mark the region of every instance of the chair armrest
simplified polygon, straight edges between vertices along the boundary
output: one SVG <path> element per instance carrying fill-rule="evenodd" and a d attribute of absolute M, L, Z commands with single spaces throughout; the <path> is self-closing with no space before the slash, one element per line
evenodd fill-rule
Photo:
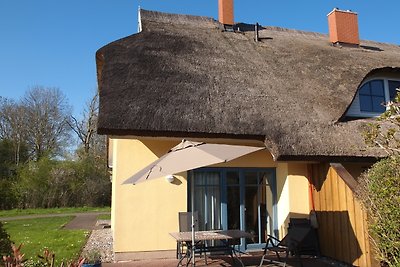
<path fill-rule="evenodd" d="M 271 242 L 271 245 L 275 246 L 280 242 L 282 241 L 277 238 L 273 236 L 269 235 L 268 236 L 266 243 L 268 244 L 268 242 Z"/>

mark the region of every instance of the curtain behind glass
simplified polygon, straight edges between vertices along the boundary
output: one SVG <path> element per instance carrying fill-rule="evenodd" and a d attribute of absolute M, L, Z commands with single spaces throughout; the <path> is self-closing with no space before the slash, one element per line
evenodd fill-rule
<path fill-rule="evenodd" d="M 213 230 L 222 228 L 221 221 L 221 208 L 220 185 L 220 176 L 219 172 L 195 172 L 194 176 L 195 184 L 195 191 L 194 195 L 195 203 L 195 208 L 199 213 L 199 230 Z"/>

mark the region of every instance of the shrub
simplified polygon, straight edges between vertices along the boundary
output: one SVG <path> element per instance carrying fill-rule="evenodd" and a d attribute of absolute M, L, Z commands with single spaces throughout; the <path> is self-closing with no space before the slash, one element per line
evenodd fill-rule
<path fill-rule="evenodd" d="M 3 225 L 0 221 L 0 256 L 7 256 L 12 254 L 12 242 L 9 235 L 5 230 L 3 227 Z"/>
<path fill-rule="evenodd" d="M 369 232 L 376 249 L 377 255 L 383 266 L 400 266 L 400 156 L 393 156 L 393 157 L 382 160 L 372 166 L 372 167 L 360 180 L 360 186 L 358 194 L 363 202 L 368 211 L 369 217 Z"/>
<path fill-rule="evenodd" d="M 11 245 L 12 249 L 12 253 L 11 255 L 3 256 L 3 262 L 5 267 L 22 267 L 24 266 L 24 262 L 26 262 L 26 259 L 24 259 L 24 255 L 21 250 L 22 244 L 21 244 L 17 247 L 13 244 Z"/>

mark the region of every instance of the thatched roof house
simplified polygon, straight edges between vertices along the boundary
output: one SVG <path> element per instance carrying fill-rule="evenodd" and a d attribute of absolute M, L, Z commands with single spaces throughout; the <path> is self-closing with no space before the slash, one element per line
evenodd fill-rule
<path fill-rule="evenodd" d="M 188 137 L 221 137 L 263 140 L 276 160 L 295 159 L 348 159 L 373 158 L 381 155 L 379 151 L 365 145 L 361 134 L 366 119 L 346 120 L 344 116 L 363 80 L 371 74 L 381 71 L 400 71 L 400 46 L 364 41 L 359 47 L 333 46 L 327 35 L 272 27 L 262 27 L 259 32 L 260 41 L 254 42 L 254 31 L 248 29 L 248 25 L 235 25 L 236 32 L 223 30 L 223 25 L 211 18 L 170 14 L 141 10 L 140 15 L 142 31 L 104 46 L 96 54 L 100 95 L 100 111 L 98 129 L 99 134 L 143 136 Z"/>

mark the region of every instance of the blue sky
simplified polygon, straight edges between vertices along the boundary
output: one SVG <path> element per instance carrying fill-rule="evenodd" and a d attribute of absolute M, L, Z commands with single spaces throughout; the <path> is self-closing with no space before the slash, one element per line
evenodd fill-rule
<path fill-rule="evenodd" d="M 218 0 L 40 0 L 0 0 L 0 96 L 16 99 L 20 98 L 26 90 L 34 86 L 59 87 L 66 95 L 75 113 L 78 117 L 86 101 L 90 98 L 97 86 L 95 60 L 95 51 L 110 42 L 137 32 L 137 10 L 139 5 L 145 9 L 174 13 L 200 15 L 217 18 Z M 400 10 L 400 1 L 396 0 L 383 1 L 369 0 L 313 0 L 297 1 L 239 0 L 234 1 L 235 22 L 259 23 L 263 25 L 275 26 L 324 33 L 328 32 L 326 15 L 335 7 L 356 11 L 359 15 L 359 30 L 361 39 L 400 44 L 400 32 L 398 10 Z"/>

